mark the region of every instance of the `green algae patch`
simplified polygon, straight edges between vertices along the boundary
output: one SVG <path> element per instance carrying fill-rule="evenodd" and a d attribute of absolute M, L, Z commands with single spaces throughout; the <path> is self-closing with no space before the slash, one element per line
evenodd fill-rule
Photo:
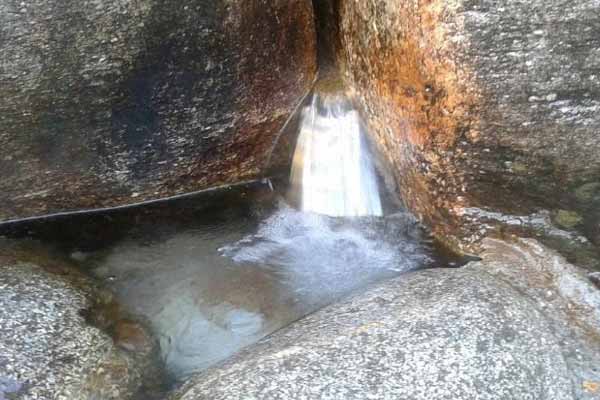
<path fill-rule="evenodd" d="M 563 210 L 559 210 L 555 212 L 553 218 L 555 223 L 561 227 L 565 229 L 573 229 L 579 225 L 583 222 L 582 216 L 577 213 L 573 211 Z"/>
<path fill-rule="evenodd" d="M 591 202 L 595 200 L 600 200 L 600 182 L 591 182 L 583 185 L 577 188 L 574 193 L 578 201 L 583 203 L 587 203 Z"/>

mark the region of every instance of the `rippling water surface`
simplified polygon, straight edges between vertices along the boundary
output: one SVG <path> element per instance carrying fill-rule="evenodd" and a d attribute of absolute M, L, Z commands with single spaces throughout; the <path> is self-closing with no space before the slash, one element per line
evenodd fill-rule
<path fill-rule="evenodd" d="M 215 221 L 155 237 L 153 233 L 169 231 L 160 223 L 141 235 L 127 236 L 107 249 L 88 255 L 94 275 L 108 282 L 123 303 L 150 321 L 160 340 L 162 356 L 170 372 L 178 379 L 220 361 L 242 347 L 329 303 L 339 296 L 366 284 L 424 265 L 429 259 L 414 220 L 408 214 L 398 213 L 383 217 L 335 218 L 294 210 L 280 200 L 267 211 L 260 212 L 248 204 L 247 213 L 229 212 L 218 213 L 211 216 Z"/>

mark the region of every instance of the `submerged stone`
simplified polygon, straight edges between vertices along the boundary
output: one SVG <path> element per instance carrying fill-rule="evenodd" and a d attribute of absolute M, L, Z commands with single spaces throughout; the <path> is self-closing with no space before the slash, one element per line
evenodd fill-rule
<path fill-rule="evenodd" d="M 169 399 L 186 400 L 243 398 L 254 399 L 306 398 L 333 399 L 490 399 L 593 399 L 590 383 L 600 381 L 600 373 L 597 369 L 600 353 L 596 333 L 600 332 L 598 316 L 600 294 L 579 270 L 534 241 L 522 241 L 514 244 L 488 240 L 484 259 L 457 270 L 429 270 L 411 273 L 372 287 L 365 292 L 328 307 L 295 323 L 242 352 L 234 358 L 192 378 Z"/>
<path fill-rule="evenodd" d="M 134 352 L 144 352 L 149 353 L 153 348 L 153 341 L 144 328 L 137 322 L 125 320 L 121 320 L 115 324 L 114 333 L 114 341 L 116 345 L 126 350 Z"/>

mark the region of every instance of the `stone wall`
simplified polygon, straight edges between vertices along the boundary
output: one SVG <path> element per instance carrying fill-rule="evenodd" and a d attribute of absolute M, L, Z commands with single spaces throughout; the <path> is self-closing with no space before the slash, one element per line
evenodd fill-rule
<path fill-rule="evenodd" d="M 356 0 L 327 0 L 338 20 L 330 28 L 331 35 L 340 30 L 336 58 L 347 82 L 352 87 L 380 149 L 392 163 L 404 199 L 408 206 L 432 226 L 438 236 L 464 250 L 473 251 L 488 228 L 478 218 L 465 218 L 479 210 L 522 216 L 530 215 L 542 209 L 549 210 L 554 223 L 563 229 L 576 231 L 600 246 L 600 100 L 600 10 L 596 1 L 586 0 L 571 2 L 547 1 L 461 0 L 441 1 L 386 0 L 375 2 Z"/>
<path fill-rule="evenodd" d="M 291 113 L 310 88 L 316 72 L 315 28 L 312 5 L 309 0 L 176 0 L 82 0 L 34 0 L 30 1 L 0 0 L 0 221 L 67 211 L 117 206 L 192 192 L 213 186 L 255 179 L 262 174 L 276 137 Z"/>

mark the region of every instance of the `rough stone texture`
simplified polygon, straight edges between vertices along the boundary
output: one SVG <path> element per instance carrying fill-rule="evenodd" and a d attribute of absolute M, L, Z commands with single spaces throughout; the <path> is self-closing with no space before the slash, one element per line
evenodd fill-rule
<path fill-rule="evenodd" d="M 91 306 L 89 299 L 94 290 L 84 276 L 65 266 L 64 262 L 40 252 L 31 252 L 18 249 L 3 239 L 0 243 L 0 384 L 0 399 L 57 399 L 95 400 L 100 399 L 128 399 L 140 388 L 150 352 L 136 355 L 117 348 L 109 335 L 87 324 L 81 312 Z"/>
<path fill-rule="evenodd" d="M 75 1 L 53 0 L 0 0 L 0 171 L 0 221 L 58 212 L 123 205 L 180 194 L 218 185 L 254 179 L 262 173 L 279 131 L 312 84 L 316 68 L 315 32 L 312 5 L 309 0 L 140 0 Z"/>
<path fill-rule="evenodd" d="M 600 394 L 600 339 L 600 294 L 580 271 L 549 250 L 531 240 L 509 243 L 488 239 L 483 260 L 457 270 L 428 270 L 409 274 L 370 288 L 366 292 L 319 311 L 247 349 L 231 360 L 194 378 L 172 396 L 171 400 L 186 400 L 243 398 L 248 399 L 495 399 L 596 399 Z"/>
<path fill-rule="evenodd" d="M 576 231 L 561 229 L 554 223 L 552 213 L 545 210 L 526 215 L 512 215 L 494 211 L 485 210 L 474 207 L 460 209 L 459 213 L 463 220 L 478 226 L 478 234 L 489 236 L 504 237 L 518 236 L 528 238 L 536 238 L 547 246 L 560 252 L 570 262 L 589 270 L 594 271 L 600 270 L 600 248 L 581 234 Z"/>
<path fill-rule="evenodd" d="M 363 1 L 359 0 L 323 0 L 329 3 L 329 14 L 338 17 L 329 30 L 333 36 L 338 32 L 337 59 L 346 79 L 355 90 L 357 99 L 382 152 L 393 162 L 397 180 L 408 205 L 429 223 L 441 237 L 467 250 L 473 250 L 482 235 L 476 224 L 466 224 L 460 212 L 463 208 L 478 207 L 505 213 L 527 215 L 542 207 L 558 215 L 560 210 L 586 215 L 570 227 L 584 233 L 595 245 L 600 245 L 600 101 L 600 8 L 596 0 L 573 1 L 441 0 L 422 1 L 404 0 Z"/>
<path fill-rule="evenodd" d="M 522 295 L 531 298 L 536 306 L 550 322 L 551 332 L 557 339 L 570 372 L 575 398 L 580 399 L 600 399 L 600 291 L 592 282 L 593 275 L 565 261 L 563 257 L 532 239 L 517 238 L 509 242 L 487 238 L 482 241 L 484 252 L 482 261 L 470 263 L 466 268 L 474 272 L 487 273 L 511 285 Z"/>

